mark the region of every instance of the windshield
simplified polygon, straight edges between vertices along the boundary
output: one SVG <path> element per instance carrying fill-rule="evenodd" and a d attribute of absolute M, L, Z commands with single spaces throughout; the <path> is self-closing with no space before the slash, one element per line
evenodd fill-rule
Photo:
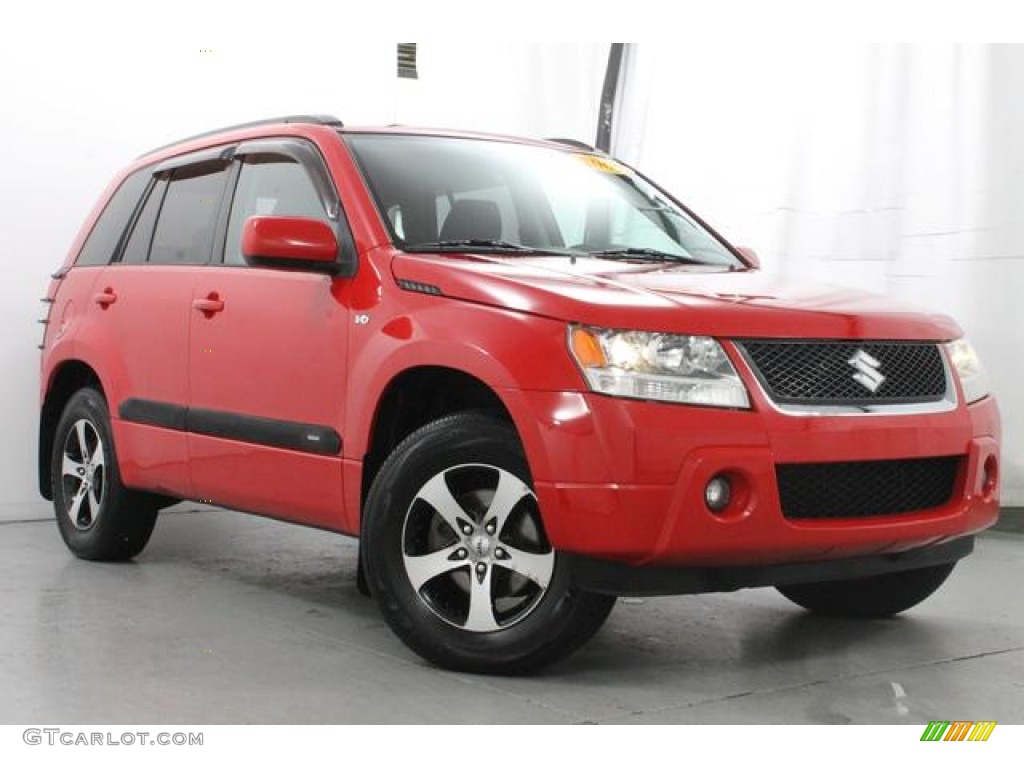
<path fill-rule="evenodd" d="M 390 134 L 347 134 L 345 138 L 363 172 L 396 245 L 406 251 L 485 250 L 513 253 L 546 253 L 743 267 L 742 263 L 718 240 L 661 191 L 629 169 L 602 155 L 480 139 Z"/>

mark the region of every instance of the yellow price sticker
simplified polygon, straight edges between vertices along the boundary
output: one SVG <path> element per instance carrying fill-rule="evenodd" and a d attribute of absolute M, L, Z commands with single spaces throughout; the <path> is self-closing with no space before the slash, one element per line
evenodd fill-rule
<path fill-rule="evenodd" d="M 594 169 L 604 173 L 610 173 L 618 175 L 629 175 L 629 169 L 616 161 L 610 158 L 598 155 L 578 153 L 576 156 L 584 163 Z"/>

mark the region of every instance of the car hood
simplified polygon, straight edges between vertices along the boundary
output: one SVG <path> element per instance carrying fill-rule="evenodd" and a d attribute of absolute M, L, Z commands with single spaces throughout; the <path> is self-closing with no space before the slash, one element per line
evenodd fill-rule
<path fill-rule="evenodd" d="M 478 254 L 412 254 L 402 252 L 391 261 L 394 277 L 407 286 L 431 286 L 443 296 L 570 321 L 615 328 L 627 328 L 728 337 L 805 338 L 846 338 L 946 340 L 962 335 L 956 323 L 946 316 L 921 312 L 879 296 L 834 285 L 808 283 L 766 274 L 756 270 L 729 271 L 714 267 L 547 256 L 498 256 Z"/>

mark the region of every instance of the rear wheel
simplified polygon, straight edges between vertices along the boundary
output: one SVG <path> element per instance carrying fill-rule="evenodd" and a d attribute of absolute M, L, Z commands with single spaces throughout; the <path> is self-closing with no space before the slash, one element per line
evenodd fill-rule
<path fill-rule="evenodd" d="M 463 671 L 513 674 L 529 672 L 572 653 L 597 631 L 614 605 L 614 597 L 584 593 L 571 585 L 566 569 L 547 539 L 525 461 L 515 431 L 502 421 L 472 413 L 450 416 L 423 427 L 398 446 L 377 475 L 367 501 L 363 534 L 366 572 L 370 588 L 391 628 L 411 649 L 435 664 Z"/>
<path fill-rule="evenodd" d="M 894 615 L 917 605 L 936 591 L 945 581 L 953 570 L 955 562 L 919 569 L 885 574 L 859 579 L 790 585 L 777 587 L 778 591 L 793 602 L 813 612 L 825 615 L 861 618 L 880 618 Z"/>
<path fill-rule="evenodd" d="M 127 489 L 121 483 L 106 404 L 101 394 L 93 389 L 84 387 L 70 398 L 57 425 L 51 458 L 51 480 L 54 507 L 59 530 L 68 548 L 79 557 L 92 560 L 122 560 L 132 558 L 144 548 L 154 528 L 158 507 L 156 499 L 146 494 Z"/>

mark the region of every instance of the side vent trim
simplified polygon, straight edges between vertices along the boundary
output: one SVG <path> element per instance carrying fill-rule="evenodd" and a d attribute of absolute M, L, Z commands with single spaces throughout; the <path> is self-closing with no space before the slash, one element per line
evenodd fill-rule
<path fill-rule="evenodd" d="M 439 287 L 434 285 L 403 279 L 398 279 L 397 284 L 403 290 L 431 295 L 444 295 Z"/>

